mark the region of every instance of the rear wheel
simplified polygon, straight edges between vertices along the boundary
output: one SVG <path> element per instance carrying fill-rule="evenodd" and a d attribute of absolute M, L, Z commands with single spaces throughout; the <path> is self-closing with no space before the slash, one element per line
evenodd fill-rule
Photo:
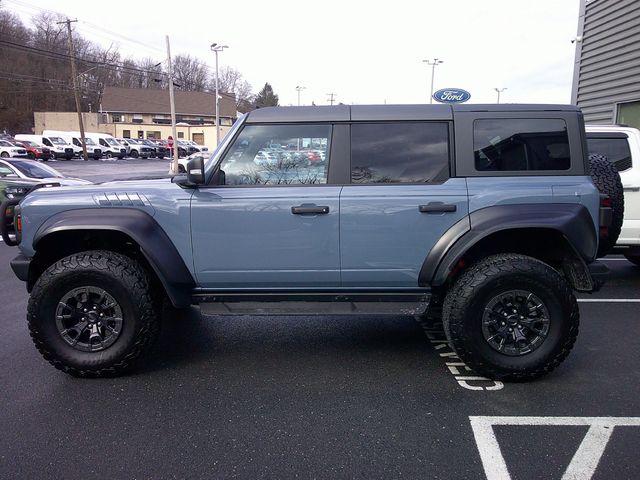
<path fill-rule="evenodd" d="M 8 152 L 2 152 L 1 154 L 0 152 L 0 157 L 4 158 L 8 158 L 10 156 Z"/>
<path fill-rule="evenodd" d="M 131 150 L 130 152 L 130 156 L 135 159 L 136 158 L 138 158 L 139 154 L 137 150 Z"/>
<path fill-rule="evenodd" d="M 36 157 L 34 153 L 32 152 L 28 152 L 27 155 L 29 159 L 34 160 Z"/>
<path fill-rule="evenodd" d="M 110 152 L 106 152 L 105 155 L 105 156 L 107 159 L 111 159 L 113 156 L 114 155 Z"/>
<path fill-rule="evenodd" d="M 151 347 L 159 332 L 159 302 L 153 298 L 147 274 L 137 262 L 125 256 L 110 251 L 87 251 L 68 256 L 49 267 L 35 283 L 28 305 L 28 322 L 31 335 L 39 351 L 53 366 L 74 376 L 93 377 L 118 375 L 130 369 L 138 358 Z"/>
<path fill-rule="evenodd" d="M 443 306 L 443 327 L 450 343 L 462 361 L 478 373 L 493 379 L 520 381 L 530 380 L 550 372 L 566 358 L 576 340 L 579 324 L 579 313 L 577 303 L 567 282 L 551 267 L 531 257 L 513 254 L 501 254 L 488 257 L 472 266 L 458 278 L 447 294 Z"/>

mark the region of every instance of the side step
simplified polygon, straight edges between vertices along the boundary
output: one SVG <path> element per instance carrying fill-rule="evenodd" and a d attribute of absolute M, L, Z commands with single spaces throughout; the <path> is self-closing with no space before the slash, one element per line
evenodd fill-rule
<path fill-rule="evenodd" d="M 192 296 L 192 303 L 199 304 L 203 314 L 212 315 L 357 315 L 361 314 L 376 315 L 421 315 L 425 313 L 428 307 L 431 296 L 429 292 L 422 291 L 413 293 L 400 292 L 386 293 L 375 292 L 369 293 L 338 293 L 280 292 L 276 293 L 254 292 L 232 293 L 202 293 Z"/>

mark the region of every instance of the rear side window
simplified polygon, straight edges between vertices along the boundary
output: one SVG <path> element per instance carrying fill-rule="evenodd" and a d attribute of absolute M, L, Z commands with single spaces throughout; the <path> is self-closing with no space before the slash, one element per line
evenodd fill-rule
<path fill-rule="evenodd" d="M 591 138 L 587 137 L 588 149 L 590 154 L 597 154 L 605 156 L 614 164 L 619 172 L 626 170 L 632 167 L 632 163 L 631 154 L 627 138 Z"/>
<path fill-rule="evenodd" d="M 482 119 L 474 121 L 474 145 L 475 165 L 476 171 L 542 171 L 567 170 L 571 167 L 569 142 L 565 120 L 557 119 Z"/>
<path fill-rule="evenodd" d="M 351 128 L 351 143 L 352 147 L 351 166 L 351 181 L 356 184 L 379 183 L 422 183 L 446 180 L 449 175 L 449 135 L 448 124 L 443 122 L 393 122 L 395 123 L 353 124 Z"/>

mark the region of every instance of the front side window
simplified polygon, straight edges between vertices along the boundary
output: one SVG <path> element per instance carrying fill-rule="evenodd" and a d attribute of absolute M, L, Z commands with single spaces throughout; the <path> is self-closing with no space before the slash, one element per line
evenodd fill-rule
<path fill-rule="evenodd" d="M 544 171 L 567 170 L 571 167 L 569 142 L 565 120 L 557 119 L 482 119 L 474 121 L 474 145 L 475 165 L 476 171 Z"/>
<path fill-rule="evenodd" d="M 221 162 L 220 169 L 224 173 L 226 185 L 286 185 L 327 184 L 329 145 L 331 125 L 247 125 L 239 134 Z"/>
<path fill-rule="evenodd" d="M 423 183 L 446 179 L 449 174 L 449 138 L 447 122 L 396 122 L 394 123 L 352 124 L 351 131 L 352 156 L 351 161 L 351 182 L 356 184 L 377 183 Z"/>

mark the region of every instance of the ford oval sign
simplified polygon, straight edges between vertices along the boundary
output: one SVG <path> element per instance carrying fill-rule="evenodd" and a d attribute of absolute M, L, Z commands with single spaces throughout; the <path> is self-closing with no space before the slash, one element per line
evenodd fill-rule
<path fill-rule="evenodd" d="M 448 88 L 439 90 L 433 94 L 433 99 L 441 103 L 462 103 L 467 101 L 471 98 L 471 94 L 467 91 L 463 89 Z"/>

